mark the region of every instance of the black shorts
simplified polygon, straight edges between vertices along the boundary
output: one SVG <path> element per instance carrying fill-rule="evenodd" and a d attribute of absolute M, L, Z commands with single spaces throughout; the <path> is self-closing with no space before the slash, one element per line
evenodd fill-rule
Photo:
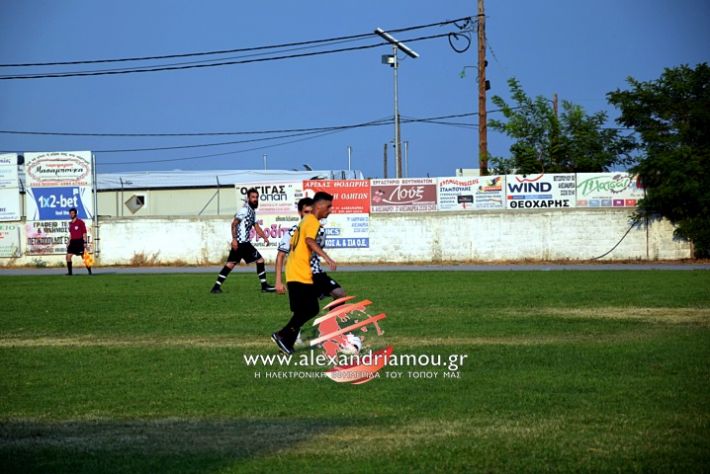
<path fill-rule="evenodd" d="M 250 242 L 240 242 L 236 251 L 232 248 L 230 248 L 230 252 L 227 261 L 239 263 L 242 259 L 248 264 L 262 258 L 261 254 L 254 247 Z"/>
<path fill-rule="evenodd" d="M 287 284 L 290 306 L 291 311 L 296 315 L 301 316 L 305 321 L 317 315 L 320 311 L 318 299 L 318 294 L 315 285 L 296 282 L 288 282 Z"/>
<path fill-rule="evenodd" d="M 71 254 L 81 256 L 84 252 L 84 243 L 83 239 L 71 239 L 67 248 L 67 254 Z"/>
<path fill-rule="evenodd" d="M 332 291 L 341 287 L 338 283 L 327 275 L 327 273 L 323 272 L 321 273 L 313 273 L 313 279 L 314 285 L 319 296 L 319 299 L 322 299 L 330 295 Z"/>

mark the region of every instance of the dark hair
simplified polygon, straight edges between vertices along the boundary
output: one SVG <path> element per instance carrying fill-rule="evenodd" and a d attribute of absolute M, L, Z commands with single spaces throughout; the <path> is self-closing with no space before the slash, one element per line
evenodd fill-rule
<path fill-rule="evenodd" d="M 78 213 L 77 209 L 75 207 L 71 207 L 73 208 L 70 208 L 68 212 L 70 212 L 75 211 L 73 212 Z"/>
<path fill-rule="evenodd" d="M 333 196 L 326 192 L 320 191 L 315 194 L 315 195 L 313 199 L 314 204 L 319 201 L 325 200 L 326 201 L 333 201 Z"/>
<path fill-rule="evenodd" d="M 258 190 L 254 187 L 247 189 L 246 195 L 247 197 L 252 193 L 256 193 L 258 197 L 259 193 Z"/>
<path fill-rule="evenodd" d="M 308 197 L 304 197 L 298 201 L 297 207 L 299 212 L 302 211 L 305 206 L 313 206 L 314 202 L 313 199 L 312 199 Z"/>

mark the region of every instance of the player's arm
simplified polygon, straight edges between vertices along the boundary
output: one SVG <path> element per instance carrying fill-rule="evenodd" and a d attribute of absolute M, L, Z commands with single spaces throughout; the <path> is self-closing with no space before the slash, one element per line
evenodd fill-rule
<path fill-rule="evenodd" d="M 275 289 L 277 293 L 285 294 L 285 289 L 283 283 L 283 263 L 285 259 L 290 252 L 290 241 L 295 228 L 295 226 L 284 234 L 278 245 L 275 267 Z"/>
<path fill-rule="evenodd" d="M 88 239 L 88 234 L 87 229 L 84 223 L 82 221 L 83 233 L 82 238 L 85 246 L 87 249 L 87 251 L 90 244 L 90 243 Z"/>
<path fill-rule="evenodd" d="M 306 244 L 311 251 L 315 253 L 319 256 L 323 258 L 328 265 L 331 271 L 335 271 L 337 267 L 336 262 L 330 258 L 328 254 L 324 251 L 314 238 L 306 237 Z"/>
<path fill-rule="evenodd" d="M 262 229 L 258 223 L 254 223 L 254 228 L 258 236 L 262 237 L 264 240 L 266 245 L 268 246 L 269 244 L 269 240 L 267 235 L 266 234 Z"/>
<path fill-rule="evenodd" d="M 277 254 L 275 266 L 275 289 L 276 293 L 283 294 L 285 293 L 285 288 L 282 279 L 282 275 L 283 263 L 287 255 L 287 254 L 281 251 L 278 251 Z"/>
<path fill-rule="evenodd" d="M 231 227 L 231 232 L 232 238 L 231 245 L 232 249 L 237 250 L 238 246 L 237 233 L 238 226 L 241 220 L 236 217 L 232 220 Z"/>

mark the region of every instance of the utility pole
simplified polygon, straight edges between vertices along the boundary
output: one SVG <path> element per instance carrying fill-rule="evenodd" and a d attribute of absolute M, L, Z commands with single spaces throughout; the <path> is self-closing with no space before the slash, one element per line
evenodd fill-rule
<path fill-rule="evenodd" d="M 388 159 L 387 154 L 388 156 L 388 145 L 386 142 L 384 145 L 384 171 L 383 178 L 386 179 L 388 178 Z"/>
<path fill-rule="evenodd" d="M 554 114 L 557 119 L 558 116 L 558 97 L 557 93 L 554 93 L 553 96 L 553 106 Z"/>
<path fill-rule="evenodd" d="M 477 18 L 478 32 L 478 86 L 479 94 L 478 98 L 479 122 L 479 160 L 480 176 L 488 175 L 487 129 L 486 94 L 486 76 L 485 72 L 486 66 L 485 18 L 484 7 L 484 0 L 478 0 L 478 14 Z"/>

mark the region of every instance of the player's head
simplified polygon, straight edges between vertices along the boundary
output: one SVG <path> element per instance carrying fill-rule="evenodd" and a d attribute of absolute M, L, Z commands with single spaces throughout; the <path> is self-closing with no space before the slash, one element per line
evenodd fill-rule
<path fill-rule="evenodd" d="M 77 209 L 73 207 L 69 209 L 69 215 L 71 219 L 72 219 L 76 218 L 77 214 Z"/>
<path fill-rule="evenodd" d="M 306 197 L 299 200 L 297 206 L 300 217 L 302 217 L 306 214 L 310 214 L 313 209 L 313 199 Z"/>
<path fill-rule="evenodd" d="M 247 190 L 246 194 L 247 198 L 247 202 L 252 209 L 256 209 L 258 208 L 259 200 L 259 194 L 256 188 L 251 188 Z"/>
<path fill-rule="evenodd" d="M 330 215 L 332 209 L 332 205 L 333 197 L 331 194 L 321 191 L 319 191 L 314 195 L 313 200 L 313 213 L 318 220 L 326 218 Z"/>

